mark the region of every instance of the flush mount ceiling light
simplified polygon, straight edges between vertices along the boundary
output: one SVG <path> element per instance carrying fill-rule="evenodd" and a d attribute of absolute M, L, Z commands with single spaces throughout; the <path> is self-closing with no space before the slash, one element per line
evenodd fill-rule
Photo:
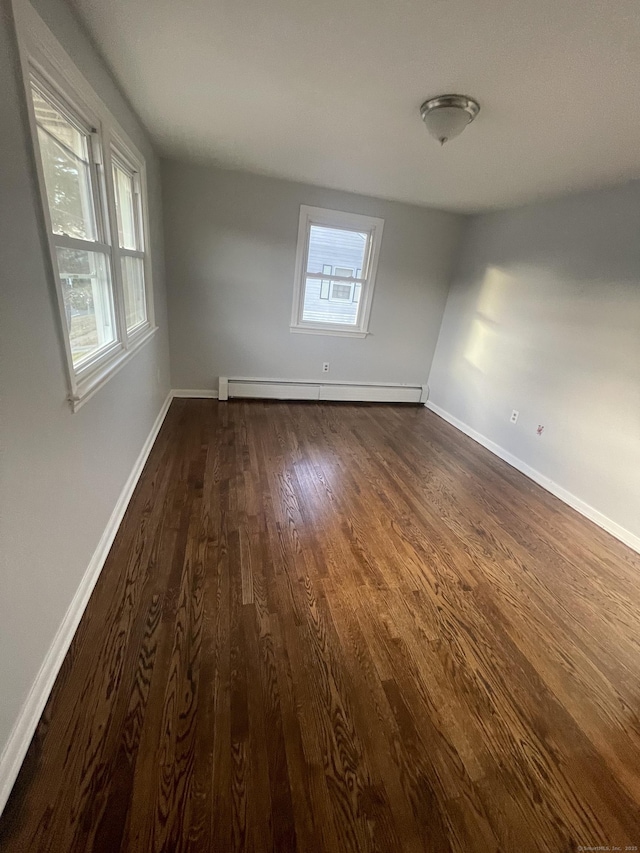
<path fill-rule="evenodd" d="M 471 98 L 461 95 L 450 94 L 432 98 L 424 102 L 420 109 L 421 116 L 430 134 L 439 141 L 441 145 L 461 134 L 464 129 L 476 116 L 480 109 L 478 102 Z"/>

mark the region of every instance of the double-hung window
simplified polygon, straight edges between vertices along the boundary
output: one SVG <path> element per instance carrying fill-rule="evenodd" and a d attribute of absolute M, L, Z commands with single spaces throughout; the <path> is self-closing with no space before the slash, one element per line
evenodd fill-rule
<path fill-rule="evenodd" d="M 125 317 L 127 334 L 131 334 L 147 323 L 147 309 L 145 289 L 144 254 L 144 233 L 142 215 L 140 176 L 135 164 L 127 161 L 126 156 L 114 148 L 112 152 L 112 169 L 117 219 L 118 241 L 125 309 Z"/>
<path fill-rule="evenodd" d="M 90 122 L 67 105 L 53 88 L 32 72 L 30 83 L 40 157 L 48 205 L 50 240 L 55 249 L 54 261 L 59 279 L 71 363 L 76 374 L 81 374 L 86 367 L 118 347 L 119 337 L 116 323 L 108 228 L 101 199 L 99 142 Z"/>
<path fill-rule="evenodd" d="M 323 209 L 302 205 L 300 211 L 291 331 L 363 337 L 367 335 L 384 221 L 367 216 Z"/>
<path fill-rule="evenodd" d="M 29 31 L 21 45 L 36 160 L 56 286 L 69 378 L 69 397 L 74 409 L 91 396 L 153 332 L 151 286 L 146 228 L 145 163 L 57 43 L 39 21 L 39 39 Z"/>

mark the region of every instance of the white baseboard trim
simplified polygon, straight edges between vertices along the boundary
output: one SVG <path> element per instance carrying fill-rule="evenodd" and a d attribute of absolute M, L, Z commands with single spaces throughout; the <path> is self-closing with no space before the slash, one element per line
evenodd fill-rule
<path fill-rule="evenodd" d="M 195 398 L 214 399 L 218 399 L 218 391 L 214 390 L 190 389 L 174 389 L 171 393 L 173 398 Z"/>
<path fill-rule="evenodd" d="M 640 537 L 623 527 L 552 480 L 531 467 L 526 463 L 457 418 L 430 401 L 426 401 L 425 406 L 457 429 L 465 434 L 532 480 L 536 483 L 635 551 L 640 553 Z"/>
<path fill-rule="evenodd" d="M 169 392 L 118 499 L 110 518 L 76 592 L 49 649 L 0 758 L 0 815 L 5 806 L 55 681 L 102 569 L 131 497 L 168 410 L 174 393 Z"/>

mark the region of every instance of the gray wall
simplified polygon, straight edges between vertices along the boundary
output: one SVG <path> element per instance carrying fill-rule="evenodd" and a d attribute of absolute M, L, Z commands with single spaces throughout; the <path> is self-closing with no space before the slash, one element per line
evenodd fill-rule
<path fill-rule="evenodd" d="M 23 704 L 103 532 L 118 497 L 160 409 L 169 388 L 169 376 L 158 163 L 142 129 L 116 89 L 62 0 L 40 0 L 34 4 L 145 156 L 148 162 L 155 301 L 160 332 L 75 415 L 65 401 L 67 390 L 59 332 L 59 321 L 41 224 L 42 218 L 26 128 L 26 112 L 8 0 L 0 0 L 0 230 L 0 451 L 0 753 L 5 746 Z"/>
<path fill-rule="evenodd" d="M 173 388 L 213 389 L 219 375 L 312 379 L 320 378 L 322 361 L 330 361 L 329 379 L 418 383 L 426 382 L 445 304 L 453 253 L 464 218 L 453 214 L 373 199 L 240 172 L 163 160 L 162 167 Z M 290 324 L 299 211 L 301 203 L 384 218 L 385 223 L 368 338 L 362 339 L 290 333 Z"/>
<path fill-rule="evenodd" d="M 634 534 L 640 535 L 640 183 L 633 183 L 619 188 L 583 194 L 472 219 L 465 236 L 461 260 L 450 292 L 430 378 L 431 401 L 498 444 Z M 508 422 L 513 408 L 521 412 L 515 427 Z M 535 434 L 538 423 L 546 426 L 542 437 Z"/>

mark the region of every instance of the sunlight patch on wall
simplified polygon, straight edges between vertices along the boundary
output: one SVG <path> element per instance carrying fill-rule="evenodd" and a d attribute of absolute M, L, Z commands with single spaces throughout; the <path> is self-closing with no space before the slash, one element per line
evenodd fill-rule
<path fill-rule="evenodd" d="M 472 321 L 465 348 L 464 357 L 469 366 L 482 373 L 486 373 L 492 356 L 492 343 L 496 333 L 494 329 L 481 317 L 475 316 Z"/>
<path fill-rule="evenodd" d="M 476 304 L 476 313 L 493 322 L 501 322 L 510 294 L 518 280 L 516 276 L 496 266 L 489 266 L 486 270 Z"/>
<path fill-rule="evenodd" d="M 466 364 L 482 374 L 487 374 L 492 368 L 501 367 L 496 362 L 500 355 L 501 346 L 499 328 L 502 323 L 503 317 L 509 294 L 517 280 L 514 276 L 495 266 L 489 266 L 486 271 L 478 295 L 475 312 L 464 347 L 463 357 Z"/>

